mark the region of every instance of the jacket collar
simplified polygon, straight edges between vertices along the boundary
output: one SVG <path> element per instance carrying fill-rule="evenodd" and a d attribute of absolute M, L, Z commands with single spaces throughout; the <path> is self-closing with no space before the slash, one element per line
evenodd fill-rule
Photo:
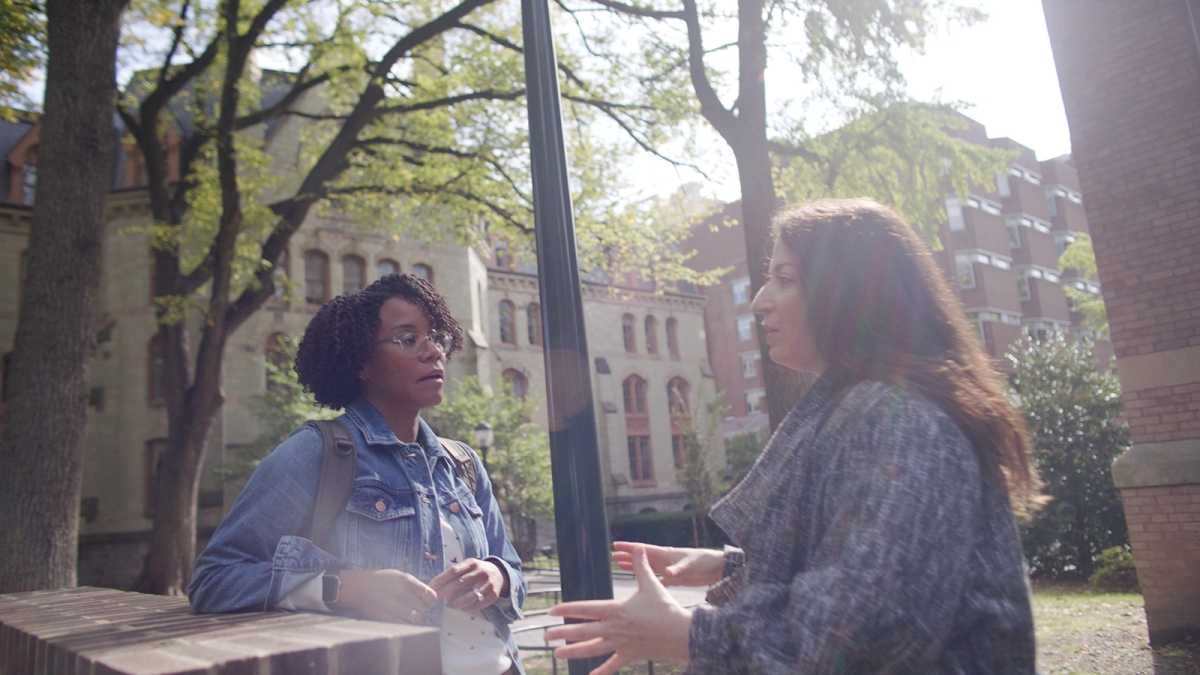
<path fill-rule="evenodd" d="M 368 445 L 385 445 L 389 446 L 412 445 L 401 442 L 379 413 L 369 401 L 360 396 L 345 407 L 345 414 L 361 431 Z M 437 436 L 423 419 L 418 418 L 418 427 L 417 441 L 429 457 L 435 457 L 445 453 Z"/>

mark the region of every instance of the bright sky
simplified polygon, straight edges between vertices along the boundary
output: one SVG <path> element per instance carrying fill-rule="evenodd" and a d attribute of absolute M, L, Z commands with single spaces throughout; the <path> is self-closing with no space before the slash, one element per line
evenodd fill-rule
<path fill-rule="evenodd" d="M 928 38 L 925 54 L 903 59 L 903 68 L 913 99 L 922 100 L 962 101 L 970 105 L 963 112 L 985 125 L 990 137 L 1008 137 L 1035 150 L 1040 161 L 1070 152 L 1070 139 L 1054 63 L 1040 0 L 975 0 L 990 18 L 985 22 L 969 27 L 955 27 Z M 731 155 L 721 146 L 721 158 L 705 164 L 713 180 L 705 181 L 689 171 L 675 171 L 658 160 L 644 158 L 630 167 L 630 174 L 642 195 L 671 193 L 682 182 L 701 180 L 707 192 L 726 202 L 739 199 L 736 172 L 722 168 L 732 164 Z M 713 147 L 724 145 L 714 134 Z"/>

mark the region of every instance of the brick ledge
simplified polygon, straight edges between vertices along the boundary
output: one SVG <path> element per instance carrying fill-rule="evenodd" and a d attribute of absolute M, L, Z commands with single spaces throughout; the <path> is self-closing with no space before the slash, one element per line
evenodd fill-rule
<path fill-rule="evenodd" d="M 1200 438 L 1188 440 L 1134 445 L 1112 463 L 1112 475 L 1115 486 L 1122 489 L 1187 484 L 1200 484 Z"/>

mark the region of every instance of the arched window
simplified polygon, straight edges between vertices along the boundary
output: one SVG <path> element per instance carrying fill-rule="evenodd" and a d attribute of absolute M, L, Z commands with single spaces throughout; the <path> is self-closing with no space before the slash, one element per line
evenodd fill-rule
<path fill-rule="evenodd" d="M 512 257 L 509 251 L 509 247 L 506 241 L 500 240 L 495 243 L 495 249 L 496 267 L 503 269 L 508 269 L 512 267 Z"/>
<path fill-rule="evenodd" d="M 647 354 L 654 355 L 658 354 L 657 320 L 652 316 L 648 315 L 644 322 Z"/>
<path fill-rule="evenodd" d="M 508 369 L 503 372 L 503 375 L 510 385 L 513 395 L 520 399 L 525 399 L 528 393 L 528 381 L 524 374 L 514 369 Z"/>
<path fill-rule="evenodd" d="M 624 346 L 627 353 L 636 353 L 635 324 L 633 315 L 629 314 L 625 314 L 622 318 L 622 323 Z"/>
<path fill-rule="evenodd" d="M 668 318 L 665 325 L 667 345 L 670 357 L 678 359 L 680 355 L 679 351 L 677 322 L 675 318 Z"/>
<path fill-rule="evenodd" d="M 627 378 L 623 383 L 623 391 L 628 454 L 630 470 L 630 480 L 633 485 L 648 485 L 654 482 L 653 464 L 650 445 L 650 426 L 646 403 L 646 382 L 638 376 L 634 375 Z"/>
<path fill-rule="evenodd" d="M 540 311 L 540 307 L 538 303 L 530 303 L 526 309 L 528 335 L 529 345 L 542 345 L 542 328 Z"/>
<path fill-rule="evenodd" d="M 274 265 L 272 272 L 273 276 L 274 290 L 271 299 L 273 301 L 282 301 L 287 291 L 287 281 L 289 277 L 289 259 L 288 250 L 285 248 L 280 254 Z"/>
<path fill-rule="evenodd" d="M 283 369 L 287 368 L 291 365 L 287 349 L 289 338 L 286 334 L 279 332 L 274 332 L 268 338 L 265 345 L 265 353 L 266 361 L 270 367 L 265 368 L 266 382 L 266 388 L 273 391 L 281 385 L 272 377 L 272 366 L 278 376 Z"/>
<path fill-rule="evenodd" d="M 502 343 L 516 345 L 515 326 L 515 308 L 512 302 L 503 299 L 499 304 L 500 339 Z"/>
<path fill-rule="evenodd" d="M 432 284 L 434 283 L 433 271 L 430 265 L 423 263 L 418 263 L 413 266 L 411 273 L 427 281 Z"/>
<path fill-rule="evenodd" d="M 305 253 L 305 299 L 307 303 L 320 305 L 325 303 L 329 298 L 328 256 L 323 252 L 315 250 L 311 250 Z"/>
<path fill-rule="evenodd" d="M 361 257 L 354 255 L 348 255 L 342 258 L 343 286 L 343 293 L 349 293 L 362 289 L 365 285 L 365 262 Z"/>
<path fill-rule="evenodd" d="M 147 362 L 147 401 L 151 404 L 161 404 L 165 399 L 165 358 L 159 334 L 155 334 L 151 339 L 148 345 Z"/>
<path fill-rule="evenodd" d="M 378 277 L 381 278 L 388 275 L 398 273 L 400 269 L 399 265 L 396 261 L 389 259 L 382 259 L 378 261 L 377 266 Z"/>
<path fill-rule="evenodd" d="M 676 377 L 671 380 L 667 386 L 668 403 L 671 419 L 672 448 L 674 464 L 676 469 L 683 469 L 686 461 L 686 431 L 690 421 L 689 385 L 686 380 Z"/>

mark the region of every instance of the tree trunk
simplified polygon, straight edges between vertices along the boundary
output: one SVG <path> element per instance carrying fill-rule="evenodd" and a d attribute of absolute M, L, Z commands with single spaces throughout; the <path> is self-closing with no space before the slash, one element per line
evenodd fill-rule
<path fill-rule="evenodd" d="M 93 343 L 91 319 L 99 282 L 106 199 L 111 179 L 115 98 L 115 54 L 124 0 L 50 0 L 47 4 L 48 58 L 44 115 L 41 124 L 37 182 L 28 247 L 25 283 L 7 391 L 8 399 L 0 456 L 0 593 L 73 586 L 76 582 L 77 543 L 83 440 L 87 416 L 88 361 Z"/>

